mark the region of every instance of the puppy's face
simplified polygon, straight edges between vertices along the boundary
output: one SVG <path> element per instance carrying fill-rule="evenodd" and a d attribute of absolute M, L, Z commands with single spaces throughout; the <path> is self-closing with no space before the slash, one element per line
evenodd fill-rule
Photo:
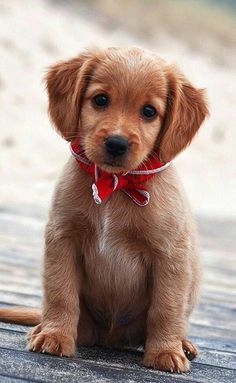
<path fill-rule="evenodd" d="M 158 61 L 144 55 L 130 57 L 126 54 L 113 54 L 109 56 L 96 67 L 91 78 L 83 99 L 81 111 L 79 131 L 80 139 L 82 145 L 88 158 L 102 168 L 109 172 L 115 172 L 126 171 L 137 167 L 148 155 L 154 148 L 156 140 L 162 124 L 166 106 L 167 90 L 167 80 L 161 65 Z"/>
<path fill-rule="evenodd" d="M 56 127 L 66 139 L 70 140 L 77 136 L 88 158 L 106 171 L 114 173 L 126 171 L 138 167 L 148 156 L 151 152 L 167 162 L 188 145 L 201 124 L 207 113 L 207 107 L 201 90 L 195 89 L 175 67 L 167 65 L 163 60 L 154 55 L 135 48 L 127 49 L 111 48 L 106 50 L 82 54 L 75 59 L 53 66 L 49 71 L 47 77 L 47 86 L 49 97 L 49 112 Z"/>

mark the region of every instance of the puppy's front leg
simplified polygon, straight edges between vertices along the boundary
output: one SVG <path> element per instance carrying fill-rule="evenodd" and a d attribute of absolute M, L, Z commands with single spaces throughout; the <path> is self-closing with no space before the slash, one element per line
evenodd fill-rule
<path fill-rule="evenodd" d="M 161 370 L 176 372 L 183 372 L 189 370 L 189 363 L 183 351 L 182 342 L 185 338 L 187 321 L 186 316 L 186 309 L 189 285 L 189 269 L 188 260 L 180 256 L 177 251 L 176 257 L 172 254 L 171 259 L 167 254 L 153 257 L 153 265 L 151 303 L 148 313 L 147 320 L 147 336 L 145 348 L 144 363 L 146 366 Z"/>
<path fill-rule="evenodd" d="M 70 356 L 75 354 L 75 344 L 77 336 L 77 326 L 79 318 L 79 284 L 80 278 L 77 258 L 76 255 L 76 246 L 73 233 L 63 233 L 55 229 L 49 224 L 46 231 L 46 241 L 44 267 L 44 296 L 42 320 L 41 323 L 30 331 L 29 336 L 28 349 L 33 351 L 44 352 L 56 355 Z"/>

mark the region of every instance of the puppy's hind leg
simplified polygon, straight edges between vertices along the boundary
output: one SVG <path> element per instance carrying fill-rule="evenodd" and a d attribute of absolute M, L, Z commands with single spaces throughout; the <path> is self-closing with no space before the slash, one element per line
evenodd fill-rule
<path fill-rule="evenodd" d="M 97 333 L 96 326 L 90 314 L 86 308 L 86 306 L 80 298 L 80 314 L 78 326 L 78 330 L 77 345 L 86 347 L 95 345 L 97 342 Z"/>
<path fill-rule="evenodd" d="M 192 361 L 198 355 L 198 351 L 194 344 L 190 341 L 188 339 L 184 339 L 183 341 L 182 339 L 182 347 L 185 354 L 188 360 Z"/>

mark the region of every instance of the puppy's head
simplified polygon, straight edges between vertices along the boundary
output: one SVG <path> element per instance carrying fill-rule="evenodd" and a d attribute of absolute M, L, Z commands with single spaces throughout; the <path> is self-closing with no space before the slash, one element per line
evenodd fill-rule
<path fill-rule="evenodd" d="M 169 66 L 166 62 L 155 55 L 136 48 L 126 49 L 110 48 L 105 50 L 84 53 L 69 61 L 57 64 L 49 69 L 46 79 L 49 98 L 49 112 L 54 125 L 66 140 L 71 140 L 77 136 L 88 158 L 106 171 L 114 173 L 134 169 L 145 160 L 150 152 L 154 153 L 167 163 L 189 144 L 207 114 L 207 109 L 202 90 L 195 89 L 184 76 L 173 66 Z"/>

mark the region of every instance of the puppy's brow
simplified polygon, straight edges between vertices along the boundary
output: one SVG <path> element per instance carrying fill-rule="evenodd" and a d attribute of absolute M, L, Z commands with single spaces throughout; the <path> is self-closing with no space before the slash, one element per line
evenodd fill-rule
<path fill-rule="evenodd" d="M 165 102 L 162 98 L 158 97 L 150 97 L 150 102 L 157 110 L 160 117 L 163 117 L 164 116 L 165 108 Z"/>
<path fill-rule="evenodd" d="M 90 85 L 89 86 L 85 95 L 85 99 L 90 98 L 94 93 L 98 91 L 101 92 L 107 92 L 112 88 L 107 84 L 105 84 L 101 82 L 94 82 Z"/>

